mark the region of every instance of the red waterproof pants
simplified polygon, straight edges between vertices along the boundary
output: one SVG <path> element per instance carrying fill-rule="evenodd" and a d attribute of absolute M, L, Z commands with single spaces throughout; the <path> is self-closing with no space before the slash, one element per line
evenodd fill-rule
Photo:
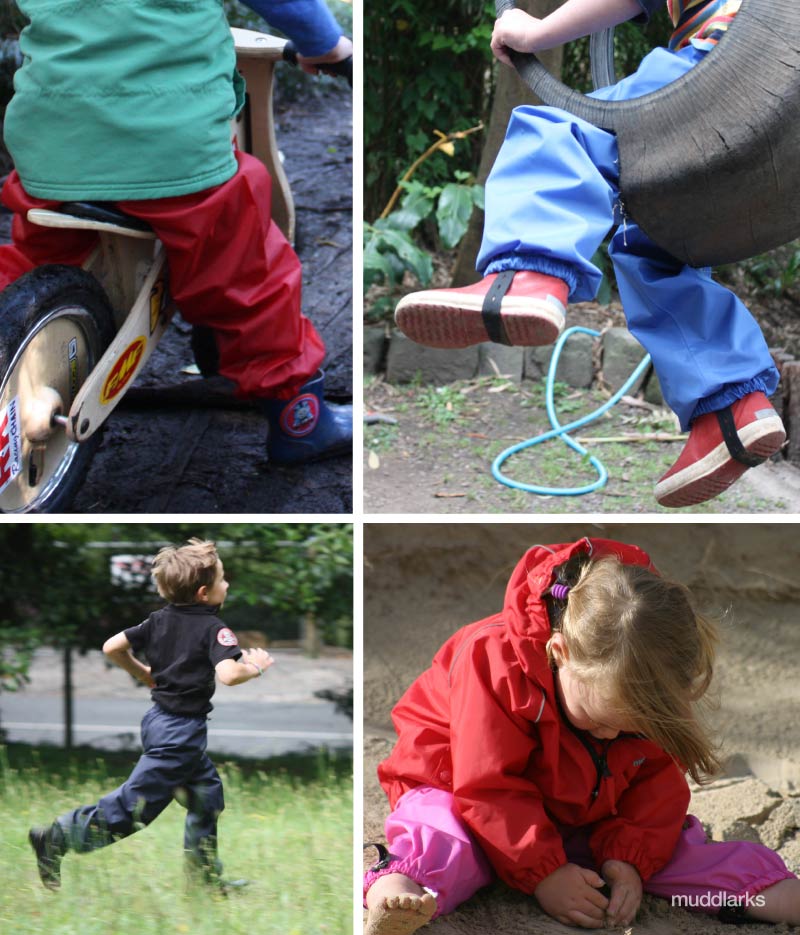
<path fill-rule="evenodd" d="M 271 179 L 261 161 L 237 151 L 238 171 L 228 182 L 201 192 L 171 198 L 117 202 L 122 211 L 148 222 L 165 247 L 169 263 L 171 292 L 177 306 L 188 323 L 213 328 L 219 352 L 219 373 L 235 382 L 239 396 L 290 399 L 316 373 L 324 357 L 324 344 L 310 321 L 301 314 L 301 267 L 298 257 L 271 218 Z M 2 190 L 2 202 L 14 212 L 11 245 L 0 246 L 0 290 L 39 264 L 56 263 L 80 265 L 93 249 L 98 235 L 90 231 L 66 231 L 34 225 L 26 220 L 29 208 L 48 208 L 57 203 L 28 196 L 14 170 Z"/>

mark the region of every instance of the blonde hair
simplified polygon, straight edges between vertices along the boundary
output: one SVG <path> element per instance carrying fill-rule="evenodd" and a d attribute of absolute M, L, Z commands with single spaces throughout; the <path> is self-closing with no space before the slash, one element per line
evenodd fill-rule
<path fill-rule="evenodd" d="M 191 537 L 185 545 L 164 547 L 158 553 L 153 562 L 151 572 L 159 593 L 165 600 L 175 604 L 190 604 L 195 602 L 198 589 L 203 586 L 211 587 L 217 578 L 220 561 L 216 549 L 215 543 Z"/>
<path fill-rule="evenodd" d="M 554 629 L 561 631 L 568 651 L 570 667 L 578 679 L 597 688 L 625 721 L 668 754 L 698 782 L 704 782 L 722 766 L 705 720 L 709 703 L 706 694 L 712 681 L 715 651 L 718 635 L 716 623 L 695 610 L 688 590 L 682 585 L 659 576 L 642 566 L 624 565 L 614 556 L 584 563 L 582 568 L 562 566 L 560 579 L 577 577 L 564 600 L 550 599 Z"/>

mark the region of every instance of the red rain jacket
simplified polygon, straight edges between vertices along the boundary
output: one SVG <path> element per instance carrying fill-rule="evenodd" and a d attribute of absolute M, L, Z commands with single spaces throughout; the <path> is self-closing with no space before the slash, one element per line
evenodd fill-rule
<path fill-rule="evenodd" d="M 691 796 L 682 770 L 656 744 L 626 733 L 604 742 L 572 727 L 560 712 L 545 647 L 552 631 L 543 597 L 555 580 L 554 569 L 573 556 L 588 551 L 595 556 L 616 554 L 623 562 L 653 568 L 648 556 L 636 547 L 601 539 L 585 539 L 572 544 L 532 547 L 519 562 L 508 584 L 503 612 L 458 630 L 436 654 L 431 668 L 416 679 L 392 711 L 399 740 L 389 757 L 379 767 L 378 776 L 393 808 L 402 793 L 420 785 L 452 791 L 461 816 L 475 836 L 500 878 L 516 889 L 532 894 L 539 882 L 567 862 L 559 828 L 587 827 L 590 847 L 598 866 L 612 857 L 633 864 L 645 881 L 667 863 L 678 841 Z"/>

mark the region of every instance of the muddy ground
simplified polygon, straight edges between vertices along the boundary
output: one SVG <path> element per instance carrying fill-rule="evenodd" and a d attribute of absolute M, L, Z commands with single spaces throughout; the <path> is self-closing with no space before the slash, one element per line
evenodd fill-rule
<path fill-rule="evenodd" d="M 800 511 L 800 469 L 779 457 L 747 472 L 735 485 L 714 500 L 678 511 L 659 506 L 654 497 L 655 483 L 679 457 L 685 441 L 670 410 L 622 401 L 598 421 L 572 433 L 606 468 L 609 480 L 601 489 L 579 496 L 537 495 L 500 484 L 491 474 L 491 465 L 496 456 L 511 446 L 551 430 L 545 409 L 543 384 L 526 381 L 521 385 L 500 377 L 455 382 L 441 388 L 390 384 L 375 378 L 367 380 L 364 393 L 365 409 L 396 421 L 365 425 L 363 465 L 365 513 L 459 514 L 492 513 L 542 514 L 597 513 L 721 514 L 730 513 L 795 513 Z M 581 488 L 599 479 L 595 469 L 557 437 L 511 457 L 502 470 L 511 479 L 542 488 Z M 565 391 L 555 403 L 560 424 L 565 425 L 601 406 L 609 397 L 597 391 Z"/>
<path fill-rule="evenodd" d="M 567 542 L 586 534 L 632 542 L 646 548 L 662 572 L 689 584 L 702 608 L 715 612 L 729 611 L 722 622 L 722 642 L 717 669 L 720 707 L 715 721 L 729 764 L 725 775 L 701 791 L 695 789 L 691 806 L 715 840 L 751 837 L 779 851 L 792 872 L 800 873 L 800 691 L 797 680 L 797 656 L 800 645 L 800 597 L 798 525 L 647 523 L 638 524 L 541 522 L 537 524 L 372 524 L 365 527 L 364 678 L 364 841 L 382 841 L 387 805 L 374 773 L 378 762 L 387 755 L 392 743 L 391 706 L 455 628 L 501 609 L 506 580 L 519 557 L 533 543 Z M 534 900 L 497 883 L 483 891 L 453 914 L 435 921 L 425 931 L 435 935 L 565 935 L 579 931 L 554 922 L 539 911 Z M 715 919 L 671 908 L 666 902 L 646 896 L 630 935 L 703 935 L 731 931 Z M 759 935 L 788 928 L 750 924 L 738 929 L 745 935 Z M 374 849 L 364 859 L 374 862 Z"/>
<path fill-rule="evenodd" d="M 352 460 L 348 456 L 292 469 L 269 465 L 265 452 L 266 420 L 251 406 L 234 401 L 228 388 L 182 372 L 193 363 L 188 325 L 176 319 L 145 370 L 106 425 L 101 446 L 72 508 L 79 513 L 346 513 L 352 511 Z M 326 394 L 336 402 L 352 399 L 352 98 L 347 84 L 324 79 L 300 95 L 276 92 L 275 127 L 294 198 L 297 218 L 296 248 L 303 265 L 303 310 L 316 325 L 326 344 Z"/>

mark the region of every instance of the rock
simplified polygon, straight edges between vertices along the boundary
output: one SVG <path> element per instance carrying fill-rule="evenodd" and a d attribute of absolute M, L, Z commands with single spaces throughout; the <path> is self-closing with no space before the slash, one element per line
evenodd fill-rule
<path fill-rule="evenodd" d="M 644 390 L 644 398 L 646 402 L 656 406 L 664 406 L 666 405 L 661 388 L 659 379 L 655 370 L 651 370 L 650 374 L 646 379 Z"/>
<path fill-rule="evenodd" d="M 751 825 L 761 825 L 780 804 L 780 797 L 763 783 L 756 779 L 749 778 L 734 780 L 721 780 L 704 787 L 699 791 L 693 792 L 689 810 L 698 817 L 709 830 L 712 838 L 719 841 L 736 839 L 740 823 Z"/>
<path fill-rule="evenodd" d="M 461 379 L 472 379 L 478 371 L 479 350 L 477 346 L 456 350 L 429 348 L 415 343 L 399 332 L 393 332 L 387 359 L 386 373 L 388 381 L 395 384 L 411 382 L 419 378 L 425 383 L 434 383 L 438 385 Z"/>
<path fill-rule="evenodd" d="M 565 342 L 560 355 L 556 372 L 556 379 L 572 387 L 584 389 L 590 387 L 594 378 L 593 356 L 594 340 L 591 335 L 583 333 L 575 333 Z"/>
<path fill-rule="evenodd" d="M 487 342 L 478 346 L 478 374 L 482 376 L 492 376 L 499 375 L 506 376 L 515 382 L 521 382 L 523 374 L 525 350 L 520 347 L 511 347 Z"/>
<path fill-rule="evenodd" d="M 616 391 L 627 381 L 646 353 L 640 344 L 626 328 L 610 328 L 603 336 L 603 351 L 602 364 L 603 376 L 606 383 L 612 391 Z M 642 384 L 644 378 L 640 378 L 629 390 L 629 394 L 635 394 Z"/>
<path fill-rule="evenodd" d="M 788 841 L 779 849 L 779 853 L 790 871 L 796 874 L 800 874 L 800 832 Z"/>
<path fill-rule="evenodd" d="M 386 350 L 387 338 L 386 327 L 382 325 L 373 325 L 364 327 L 363 336 L 363 365 L 365 374 L 375 374 L 381 370 L 384 360 Z"/>
<path fill-rule="evenodd" d="M 778 850 L 784 842 L 800 828 L 800 799 L 787 799 L 772 812 L 767 819 L 758 829 L 761 842 L 773 850 Z"/>
<path fill-rule="evenodd" d="M 552 350 L 551 346 L 527 348 L 524 354 L 524 378 L 536 381 L 544 378 L 547 376 Z"/>
<path fill-rule="evenodd" d="M 747 841 L 755 843 L 761 843 L 761 838 L 757 829 L 745 821 L 737 820 L 724 828 L 722 832 L 722 841 Z"/>

